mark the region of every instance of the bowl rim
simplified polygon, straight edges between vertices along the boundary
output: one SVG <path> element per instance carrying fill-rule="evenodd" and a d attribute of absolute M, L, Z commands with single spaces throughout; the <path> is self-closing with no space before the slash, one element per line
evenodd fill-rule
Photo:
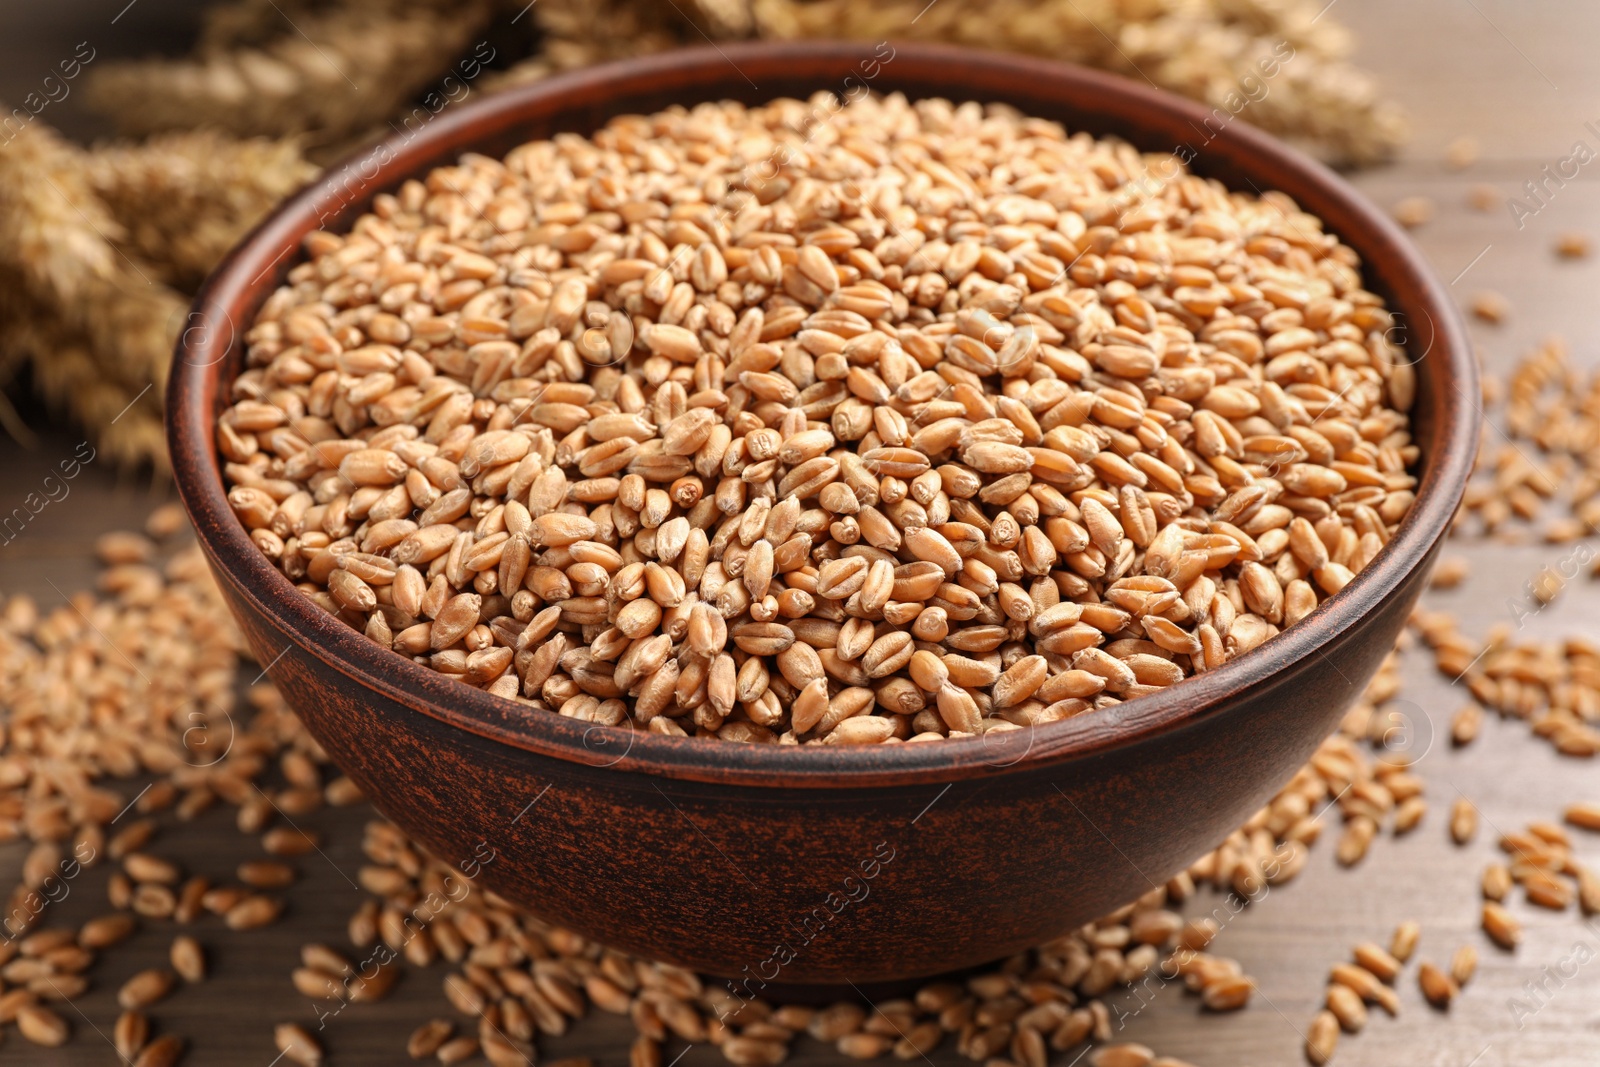
<path fill-rule="evenodd" d="M 1371 285 L 1375 256 L 1390 257 L 1386 301 L 1427 316 L 1434 332 L 1423 360 L 1443 362 L 1425 377 L 1454 384 L 1433 397 L 1438 453 L 1425 456 L 1413 508 L 1385 547 L 1346 587 L 1274 638 L 1220 667 L 1119 707 L 1115 724 L 1104 710 L 1037 727 L 963 740 L 876 746 L 789 746 L 718 743 L 584 723 L 520 706 L 445 677 L 375 644 L 313 604 L 257 550 L 228 505 L 213 437 L 221 365 L 239 344 L 238 321 L 280 284 L 304 233 L 326 218 L 330 196 L 340 204 L 335 220 L 343 224 L 368 207 L 372 196 L 497 133 L 503 135 L 530 112 L 567 101 L 595 115 L 609 99 L 665 81 L 699 100 L 734 95 L 726 85 L 752 67 L 837 74 L 873 55 L 862 41 L 748 42 L 680 50 L 573 71 L 444 111 L 410 137 L 398 134 L 332 168 L 284 202 L 223 259 L 199 293 L 175 349 L 166 405 L 169 451 L 180 496 L 218 580 L 291 636 L 289 644 L 387 698 L 447 725 L 516 749 L 569 762 L 688 781 L 777 788 L 872 787 L 948 782 L 1081 758 L 1197 723 L 1246 691 L 1273 689 L 1275 675 L 1351 631 L 1405 585 L 1447 534 L 1476 454 L 1479 418 L 1477 370 L 1464 325 L 1446 290 L 1396 224 L 1330 169 L 1242 121 L 1229 123 L 1213 139 L 1262 170 L 1292 177 L 1300 203 L 1308 192 L 1351 224 L 1333 232 L 1362 254 L 1364 281 Z M 1105 119 L 1209 130 L 1216 113 L 1188 100 L 1101 71 L 1023 56 L 896 40 L 891 60 L 948 75 L 949 96 L 1000 100 L 1003 86 L 1025 80 L 1033 95 L 1052 94 L 1067 109 L 1093 110 Z M 366 183 L 347 204 L 337 194 L 354 164 Z"/>

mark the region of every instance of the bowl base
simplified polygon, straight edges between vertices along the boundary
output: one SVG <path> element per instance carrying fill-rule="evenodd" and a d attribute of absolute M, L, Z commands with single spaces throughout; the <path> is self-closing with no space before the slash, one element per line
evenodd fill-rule
<path fill-rule="evenodd" d="M 849 980 L 809 983 L 770 982 L 760 989 L 758 998 L 770 1004 L 792 1004 L 818 1008 L 840 1002 L 857 1002 L 867 1006 L 896 999 L 910 999 L 918 990 L 935 983 L 963 984 L 970 976 L 994 971 L 994 962 L 921 977 L 854 982 Z M 700 979 L 710 988 L 727 988 L 730 980 L 703 973 Z"/>

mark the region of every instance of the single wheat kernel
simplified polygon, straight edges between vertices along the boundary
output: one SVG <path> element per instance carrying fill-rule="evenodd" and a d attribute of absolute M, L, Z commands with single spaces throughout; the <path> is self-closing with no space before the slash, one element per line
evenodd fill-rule
<path fill-rule="evenodd" d="M 1353 1033 L 1359 1032 L 1366 1024 L 1368 1014 L 1365 1003 L 1357 993 L 1344 985 L 1335 983 L 1328 986 L 1326 992 L 1326 1007 L 1337 1019 L 1340 1025 L 1346 1032 Z"/>
<path fill-rule="evenodd" d="M 1426 800 L 1420 796 L 1414 796 L 1408 798 L 1400 803 L 1395 810 L 1393 826 L 1394 832 L 1398 835 L 1406 833 L 1416 828 L 1422 820 L 1426 812 Z"/>
<path fill-rule="evenodd" d="M 157 1038 L 146 1045 L 133 1062 L 132 1067 L 172 1067 L 182 1058 L 186 1045 L 184 1039 L 177 1035 L 169 1034 Z"/>
<path fill-rule="evenodd" d="M 1564 817 L 1567 823 L 1588 831 L 1600 832 L 1600 803 L 1585 802 L 1571 804 L 1564 810 Z"/>
<path fill-rule="evenodd" d="M 1459 845 L 1467 844 L 1474 836 L 1478 825 L 1478 816 L 1477 809 L 1465 796 L 1457 798 L 1453 803 L 1449 823 L 1449 830 L 1452 840 Z"/>
<path fill-rule="evenodd" d="M 480 1051 L 480 1044 L 476 1038 L 466 1035 L 462 1035 L 446 1041 L 437 1048 L 434 1054 L 441 1064 L 450 1065 L 464 1062 L 478 1055 Z"/>
<path fill-rule="evenodd" d="M 1358 815 L 1348 823 L 1338 843 L 1336 854 L 1339 863 L 1346 866 L 1352 866 L 1364 858 L 1377 830 L 1377 822 L 1367 815 Z"/>
<path fill-rule="evenodd" d="M 455 1024 L 445 1019 L 433 1019 L 421 1025 L 409 1036 L 406 1046 L 407 1055 L 414 1059 L 424 1059 L 432 1055 L 449 1040 L 455 1029 Z"/>
<path fill-rule="evenodd" d="M 77 942 L 87 949 L 98 950 L 113 947 L 130 937 L 137 927 L 136 918 L 125 912 L 115 912 L 86 921 L 79 931 Z"/>
<path fill-rule="evenodd" d="M 1480 735 L 1483 719 L 1482 709 L 1477 704 L 1467 704 L 1458 709 L 1451 719 L 1451 736 L 1453 744 L 1459 747 L 1472 743 Z"/>
<path fill-rule="evenodd" d="M 1484 899 L 1492 901 L 1503 901 L 1510 890 L 1513 883 L 1510 871 L 1504 864 L 1494 863 L 1486 867 L 1481 878 L 1481 892 Z"/>
<path fill-rule="evenodd" d="M 1338 1043 L 1340 1028 L 1339 1019 L 1329 1010 L 1324 1010 L 1317 1013 L 1307 1030 L 1305 1050 L 1307 1059 L 1315 1067 L 1320 1067 L 1331 1059 Z"/>
<path fill-rule="evenodd" d="M 1214 1011 L 1233 1011 L 1245 1007 L 1255 989 L 1255 982 L 1245 975 L 1223 977 L 1204 986 L 1202 990 L 1202 1002 L 1205 1008 Z"/>
<path fill-rule="evenodd" d="M 1476 139 L 1470 136 L 1464 135 L 1450 141 L 1445 150 L 1446 163 L 1452 170 L 1464 170 L 1477 161 L 1480 153 L 1480 146 Z"/>
<path fill-rule="evenodd" d="M 1484 903 L 1482 910 L 1482 925 L 1485 932 L 1496 944 L 1505 949 L 1514 949 L 1521 937 L 1521 925 L 1501 904 L 1491 900 Z"/>
<path fill-rule="evenodd" d="M 1556 251 L 1559 257 L 1566 259 L 1580 259 L 1587 258 L 1591 250 L 1591 240 L 1587 234 L 1575 232 L 1567 232 L 1559 236 L 1556 246 Z"/>
<path fill-rule="evenodd" d="M 1393 210 L 1393 216 L 1400 224 L 1408 229 L 1415 229 L 1425 224 L 1432 219 L 1435 213 L 1435 205 L 1430 198 L 1423 196 L 1414 196 L 1405 198 L 1396 203 Z"/>
<path fill-rule="evenodd" d="M 1356 963 L 1379 978 L 1384 982 L 1392 984 L 1401 970 L 1401 961 L 1377 944 L 1370 942 L 1364 942 L 1354 946 L 1353 955 Z"/>
<path fill-rule="evenodd" d="M 1430 588 L 1442 590 L 1454 589 L 1466 579 L 1470 572 L 1470 562 L 1463 556 L 1447 556 L 1441 558 L 1430 576 Z"/>
<path fill-rule="evenodd" d="M 1423 961 L 1420 965 L 1418 973 L 1418 981 L 1423 994 L 1430 1004 L 1439 1009 L 1446 1009 L 1459 991 L 1458 983 L 1450 976 L 1428 961 Z"/>
<path fill-rule="evenodd" d="M 160 969 L 148 969 L 129 978 L 119 989 L 117 999 L 120 1006 L 127 1010 L 141 1010 L 165 998 L 174 988 L 176 977 L 173 972 Z"/>
<path fill-rule="evenodd" d="M 1510 302 L 1501 294 L 1491 290 L 1477 292 L 1471 299 L 1470 308 L 1474 316 L 1488 324 L 1501 324 L 1510 313 Z"/>
<path fill-rule="evenodd" d="M 205 979 L 207 969 L 204 950 L 196 939 L 188 935 L 179 935 L 172 943 L 169 953 L 170 961 L 174 971 L 187 982 L 196 983 Z"/>
<path fill-rule="evenodd" d="M 1400 924 L 1394 931 L 1389 948 L 1389 954 L 1402 964 L 1408 962 L 1414 952 L 1420 939 L 1421 929 L 1417 922 L 1409 920 Z"/>
<path fill-rule="evenodd" d="M 16 1012 L 15 1021 L 22 1036 L 31 1043 L 47 1047 L 57 1047 L 65 1043 L 70 1034 L 69 1024 L 49 1008 L 34 1004 L 26 1004 Z"/>
<path fill-rule="evenodd" d="M 1091 1051 L 1089 1058 L 1090 1067 L 1151 1067 L 1156 1057 L 1153 1050 L 1144 1045 L 1130 1042 L 1105 1046 Z"/>
<path fill-rule="evenodd" d="M 1450 968 L 1450 976 L 1458 987 L 1464 987 L 1471 979 L 1475 973 L 1477 965 L 1477 950 L 1471 945 L 1461 945 L 1452 957 Z"/>
<path fill-rule="evenodd" d="M 1572 884 L 1564 879 L 1540 869 L 1533 869 L 1528 871 L 1522 880 L 1525 896 L 1529 903 L 1551 910 L 1562 911 L 1572 904 L 1575 894 Z"/>
<path fill-rule="evenodd" d="M 1586 916 L 1600 914 L 1600 875 L 1587 867 L 1576 867 L 1574 875 L 1577 881 L 1579 906 Z"/>
<path fill-rule="evenodd" d="M 303 1067 L 319 1067 L 324 1061 L 324 1053 L 321 1045 L 313 1035 L 302 1026 L 292 1023 L 281 1023 L 274 1028 L 274 1044 L 281 1054 L 290 1061 Z"/>
<path fill-rule="evenodd" d="M 113 1044 L 119 1056 L 123 1061 L 132 1062 L 148 1042 L 150 1034 L 150 1024 L 147 1016 L 135 1011 L 124 1011 L 119 1015 L 113 1028 Z"/>

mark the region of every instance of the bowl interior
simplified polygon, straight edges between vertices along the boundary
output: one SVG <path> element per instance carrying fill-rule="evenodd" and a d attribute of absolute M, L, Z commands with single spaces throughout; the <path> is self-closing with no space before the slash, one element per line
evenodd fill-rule
<path fill-rule="evenodd" d="M 775 786 L 826 785 L 846 775 L 857 786 L 951 780 L 1063 760 L 1194 722 L 1249 687 L 1267 684 L 1277 670 L 1317 651 L 1331 636 L 1358 625 L 1425 561 L 1449 527 L 1476 452 L 1478 383 L 1463 325 L 1444 289 L 1394 223 L 1329 170 L 1235 118 L 1113 76 L 1030 58 L 927 45 L 809 42 L 751 44 L 681 51 L 579 71 L 407 121 L 393 138 L 335 167 L 279 208 L 223 262 L 201 293 L 178 345 L 168 398 L 169 442 L 180 492 L 219 577 L 280 623 L 303 647 L 353 677 L 437 719 L 513 746 L 582 762 L 681 778 Z M 434 673 L 374 644 L 317 609 L 257 552 L 228 506 L 211 434 L 242 358 L 244 334 L 259 307 L 300 259 L 300 241 L 311 230 L 348 228 L 377 195 L 471 151 L 498 157 L 522 142 L 562 132 L 591 132 L 615 116 L 727 98 L 752 103 L 829 91 L 848 98 L 867 90 L 1003 103 L 1078 131 L 1119 137 L 1144 150 L 1172 154 L 1196 172 L 1241 191 L 1282 190 L 1362 255 L 1365 282 L 1395 309 L 1419 376 L 1413 431 L 1424 455 L 1416 503 L 1389 545 L 1348 586 L 1285 632 L 1222 667 L 1125 705 L 1113 719 L 1097 711 L 1031 731 L 1024 754 L 997 760 L 990 746 L 976 741 L 860 748 L 720 745 L 516 713 L 515 706 Z"/>

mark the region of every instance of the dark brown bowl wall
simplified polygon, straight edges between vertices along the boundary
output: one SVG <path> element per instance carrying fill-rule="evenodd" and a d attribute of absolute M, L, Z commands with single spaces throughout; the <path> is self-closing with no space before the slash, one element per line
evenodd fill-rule
<path fill-rule="evenodd" d="M 317 738 L 385 814 L 481 884 L 602 942 L 716 974 L 792 983 L 903 978 L 986 962 L 1056 936 L 1150 890 L 1208 850 L 1282 786 L 1333 728 L 1394 642 L 1457 505 L 1476 444 L 1478 386 L 1461 325 L 1445 294 L 1395 227 L 1333 175 L 1235 120 L 1223 126 L 1200 108 L 1110 76 L 1034 60 L 925 46 L 825 44 L 748 45 L 670 54 L 556 78 L 453 111 L 330 174 L 284 206 L 224 262 L 201 296 L 178 352 L 169 397 L 170 441 L 179 487 L 220 584 L 256 655 Z M 1243 189 L 1283 189 L 1363 254 L 1370 284 L 1402 312 L 1420 376 L 1415 425 L 1426 456 L 1417 505 L 1391 544 L 1351 585 L 1290 631 L 1219 670 L 1120 708 L 984 741 L 855 749 L 784 750 L 633 734 L 528 712 L 433 674 L 377 647 L 306 602 L 256 551 L 228 508 L 210 435 L 241 357 L 240 332 L 297 259 L 298 240 L 313 228 L 347 226 L 375 195 L 470 150 L 493 154 L 558 131 L 591 131 L 613 115 L 730 97 L 753 102 L 869 83 L 877 90 L 1003 102 L 1096 134 L 1115 134 L 1153 151 L 1190 146 L 1195 170 Z"/>
<path fill-rule="evenodd" d="M 437 854 L 472 874 L 484 856 L 483 883 L 607 944 L 721 975 L 748 973 L 786 982 L 864 981 L 930 974 L 994 959 L 1059 935 L 1155 887 L 1235 828 L 1305 762 L 1388 652 L 1421 585 L 1420 574 L 1366 628 L 1283 670 L 1275 683 L 1229 703 L 1199 723 L 1165 732 L 1143 742 L 1042 767 L 1007 766 L 1027 753 L 1030 738 L 986 749 L 990 773 L 961 780 L 892 787 L 769 788 L 664 779 L 608 766 L 628 744 L 591 737 L 590 766 L 529 753 L 439 723 L 405 701 L 356 687 L 229 591 L 257 659 L 265 663 L 289 647 L 270 674 L 336 762 L 390 816 Z M 795 957 L 779 969 L 770 962 L 783 944 Z"/>

